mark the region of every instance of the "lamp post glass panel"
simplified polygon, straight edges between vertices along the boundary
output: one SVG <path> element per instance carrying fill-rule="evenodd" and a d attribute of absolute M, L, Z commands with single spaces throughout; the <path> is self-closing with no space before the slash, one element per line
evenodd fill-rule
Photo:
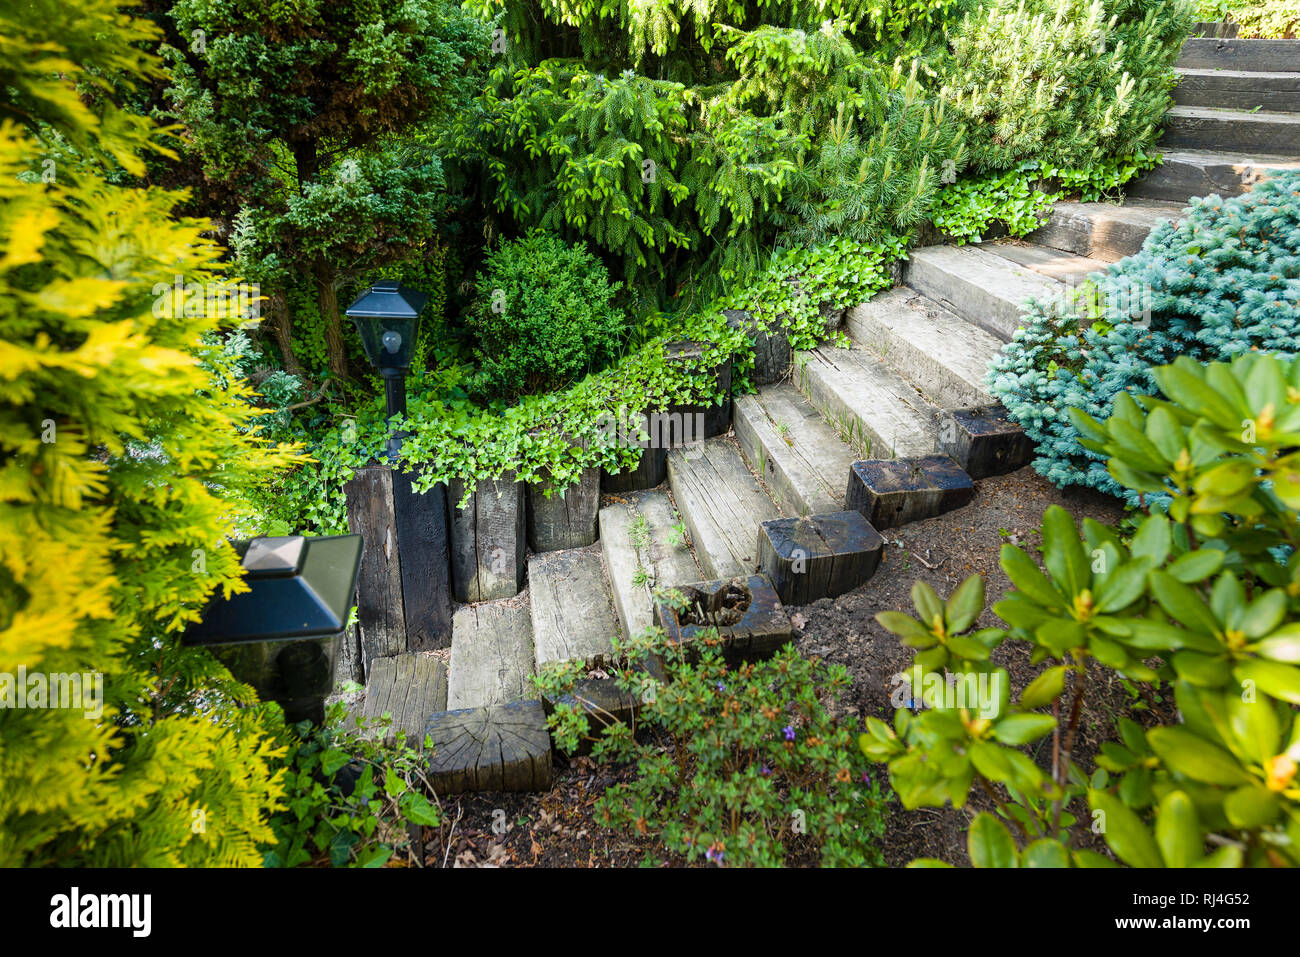
<path fill-rule="evenodd" d="M 394 280 L 383 280 L 375 283 L 355 300 L 346 312 L 356 325 L 366 356 L 385 380 L 386 410 L 389 418 L 406 412 L 404 377 L 411 364 L 419 328 L 420 314 L 428 298 L 426 294 L 404 286 Z M 389 443 L 394 450 L 396 443 Z"/>

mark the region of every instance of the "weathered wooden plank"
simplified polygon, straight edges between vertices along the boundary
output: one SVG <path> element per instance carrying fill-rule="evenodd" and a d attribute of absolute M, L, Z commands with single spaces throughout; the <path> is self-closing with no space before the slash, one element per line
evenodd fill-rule
<path fill-rule="evenodd" d="M 485 603 L 460 608 L 454 617 L 452 649 L 446 706 L 452 710 L 505 703 L 530 697 L 533 691 L 530 679 L 534 668 L 532 626 L 527 608 L 520 604 Z"/>
<path fill-rule="evenodd" d="M 552 784 L 551 747 L 544 710 L 540 701 L 530 700 L 479 708 L 444 711 L 431 716 L 427 729 L 433 747 L 428 759 L 429 778 L 436 793 L 446 795 L 471 791 L 508 790 L 546 790 Z"/>
<path fill-rule="evenodd" d="M 1185 41 L 1177 64 L 1177 68 L 1232 70 L 1236 71 L 1291 72 L 1300 71 L 1300 45 L 1293 40 L 1277 39 L 1244 39 L 1192 38 Z"/>
<path fill-rule="evenodd" d="M 597 523 L 601 486 L 601 469 L 591 468 L 584 470 L 578 483 L 556 492 L 551 482 L 529 483 L 527 491 L 527 535 L 530 546 L 537 552 L 541 552 L 589 546 L 597 539 Z"/>
<path fill-rule="evenodd" d="M 759 544 L 760 566 L 785 604 L 804 605 L 823 597 L 837 597 L 861 585 L 874 574 L 881 560 L 883 540 L 862 515 L 855 511 L 841 511 L 823 515 L 770 521 L 762 524 Z"/>
<path fill-rule="evenodd" d="M 686 540 L 686 531 L 666 492 L 651 490 L 630 493 L 604 506 L 599 513 L 601 546 L 611 585 L 614 603 L 625 637 L 640 634 L 653 625 L 651 588 L 661 586 L 670 586 L 699 580 L 703 577 Z"/>
<path fill-rule="evenodd" d="M 454 480 L 449 490 L 449 501 L 451 508 L 451 547 L 453 592 L 458 601 L 474 602 L 512 597 L 522 589 L 526 546 L 524 492 L 524 483 L 516 481 L 512 473 L 500 479 L 478 481 L 465 508 L 458 508 L 465 486 L 461 480 Z"/>
<path fill-rule="evenodd" d="M 729 578 L 752 573 L 757 561 L 757 523 L 779 516 L 777 508 L 746 467 L 735 444 L 726 438 L 709 439 L 695 448 L 673 450 L 669 457 L 669 477 L 675 501 L 690 531 L 697 558 L 705 575 L 714 578 Z"/>
<path fill-rule="evenodd" d="M 997 403 L 977 408 L 945 411 L 940 415 L 939 434 L 940 450 L 959 464 L 973 480 L 1012 471 L 1031 463 L 1035 453 L 1035 446 L 1019 425 L 1011 421 L 1004 407 Z"/>
<path fill-rule="evenodd" d="M 731 417 L 731 393 L 732 361 L 729 357 L 709 371 L 724 398 L 720 404 L 708 404 L 674 405 L 667 410 L 668 436 L 666 447 L 671 448 L 724 434 L 728 430 Z M 692 363 L 698 368 L 708 344 L 685 340 L 665 343 L 665 357 L 671 362 Z M 696 427 L 696 422 L 702 422 L 702 430 Z"/>
<path fill-rule="evenodd" d="M 737 442 L 746 459 L 759 474 L 783 511 L 791 515 L 825 513 L 842 509 L 845 475 L 857 456 L 801 394 L 791 384 L 780 384 L 762 389 L 756 394 L 735 399 L 733 419 Z"/>
<path fill-rule="evenodd" d="M 415 681 L 420 691 L 415 713 L 419 715 L 419 723 L 412 729 L 413 739 L 416 734 L 422 740 L 428 719 L 433 713 L 447 709 L 448 692 L 447 667 L 440 658 L 427 654 L 418 654 L 416 658 L 416 668 Z"/>
<path fill-rule="evenodd" d="M 788 336 L 781 329 L 761 330 L 756 319 L 749 313 L 737 310 L 722 310 L 730 328 L 743 330 L 754 345 L 754 366 L 750 377 L 756 385 L 766 385 L 780 381 L 789 375 L 792 356 L 792 350 Z"/>
<path fill-rule="evenodd" d="M 539 670 L 549 663 L 580 659 L 591 665 L 600 665 L 607 661 L 612 651 L 612 639 L 618 632 L 619 625 L 613 609 L 599 553 L 592 550 L 566 550 L 531 556 L 529 560 L 530 605 L 537 666 Z"/>
<path fill-rule="evenodd" d="M 336 660 L 335 681 L 335 691 L 339 690 L 343 684 L 350 682 L 365 684 L 365 674 L 358 627 L 355 623 L 348 626 L 340 638 Z"/>
<path fill-rule="evenodd" d="M 1284 154 L 1293 153 L 1300 142 L 1300 113 L 1257 113 L 1241 110 L 1227 110 L 1188 106 L 1174 106 L 1166 114 L 1163 121 L 1164 134 L 1161 141 L 1171 146 L 1192 149 L 1232 149 Z"/>
<path fill-rule="evenodd" d="M 398 731 L 407 730 L 407 744 L 414 744 L 414 739 L 410 731 L 411 723 L 410 712 L 418 695 L 418 690 L 415 686 L 415 655 L 409 653 L 396 657 L 395 662 L 393 696 L 390 706 L 393 716 L 393 722 L 389 731 L 388 740 L 394 740 Z"/>
<path fill-rule="evenodd" d="M 969 475 L 948 456 L 936 455 L 923 457 L 884 461 L 872 460 L 854 463 L 850 476 L 846 499 L 848 508 L 858 511 L 877 529 L 890 528 L 931 517 L 967 504 L 973 495 L 973 484 Z"/>
<path fill-rule="evenodd" d="M 449 647 L 451 639 L 450 544 L 445 486 L 440 483 L 423 493 L 416 492 L 411 484 L 416 477 L 413 472 L 397 471 L 392 474 L 392 491 L 396 520 L 396 537 L 399 553 L 406 635 L 405 650 L 410 652 Z"/>
<path fill-rule="evenodd" d="M 345 485 L 349 530 L 364 537 L 364 546 L 358 580 L 358 617 L 362 662 L 367 678 L 375 660 L 403 653 L 406 649 L 406 632 L 404 619 L 400 560 L 396 536 L 392 489 L 392 472 L 387 466 L 373 465 L 357 469 Z"/>
<path fill-rule="evenodd" d="M 635 468 L 617 473 L 611 473 L 602 469 L 601 480 L 601 488 L 604 492 L 617 494 L 653 488 L 663 483 L 667 473 L 667 447 L 652 447 L 649 440 L 643 440 L 636 443 L 644 449 Z"/>

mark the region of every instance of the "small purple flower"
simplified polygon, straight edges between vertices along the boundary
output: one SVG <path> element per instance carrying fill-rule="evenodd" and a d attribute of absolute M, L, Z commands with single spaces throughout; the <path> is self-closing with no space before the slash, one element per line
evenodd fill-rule
<path fill-rule="evenodd" d="M 760 771 L 761 775 L 766 777 L 771 775 L 771 769 L 765 764 L 763 764 Z"/>
<path fill-rule="evenodd" d="M 711 846 L 706 851 L 706 859 L 717 864 L 721 864 L 725 853 L 721 850 L 718 850 Z"/>
<path fill-rule="evenodd" d="M 787 725 L 782 729 L 786 741 L 794 741 L 796 738 L 796 732 L 792 725 Z"/>
<path fill-rule="evenodd" d="M 862 780 L 865 785 L 870 786 L 871 782 L 871 777 L 869 773 L 863 772 L 861 776 Z"/>
<path fill-rule="evenodd" d="M 718 693 L 726 693 L 726 687 L 724 683 L 720 681 L 716 686 Z"/>

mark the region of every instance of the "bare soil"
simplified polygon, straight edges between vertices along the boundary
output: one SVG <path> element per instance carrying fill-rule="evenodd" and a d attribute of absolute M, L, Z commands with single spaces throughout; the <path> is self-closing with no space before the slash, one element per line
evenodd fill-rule
<path fill-rule="evenodd" d="M 845 666 L 853 680 L 850 692 L 837 708 L 845 716 L 891 718 L 892 677 L 909 665 L 913 654 L 874 621 L 876 612 L 911 609 L 910 590 L 915 580 L 927 581 L 943 597 L 974 572 L 984 576 L 989 606 L 1010 586 L 997 561 L 1004 541 L 1034 550 L 1043 511 L 1051 504 L 1061 504 L 1079 521 L 1088 516 L 1111 525 L 1122 518 L 1122 509 L 1114 500 L 1089 491 L 1060 491 L 1027 468 L 978 482 L 970 505 L 932 519 L 881 532 L 886 540 L 884 560 L 872 580 L 850 593 L 791 610 L 799 652 Z M 557 757 L 555 785 L 543 794 L 477 794 L 443 800 L 449 823 L 425 833 L 428 866 L 637 866 L 648 858 L 663 866 L 681 865 L 650 837 L 608 830 L 595 823 L 592 807 L 604 790 L 630 772 L 579 759 Z M 965 846 L 968 822 L 974 814 L 993 805 L 986 797 L 977 794 L 965 809 L 947 807 L 905 811 L 896 804 L 884 839 L 886 863 L 900 867 L 916 857 L 933 857 L 964 867 L 968 862 Z M 1110 670 L 1098 669 L 1092 674 L 1074 755 L 1086 772 L 1101 742 L 1113 738 L 1117 718 L 1128 713 L 1144 724 L 1172 710 L 1172 703 L 1126 689 Z M 993 656 L 1011 674 L 1013 699 L 1038 672 L 1022 643 L 1007 642 Z M 1046 768 L 1051 758 L 1049 745 L 1029 754 Z M 1105 850 L 1085 829 L 1076 843 Z M 982 627 L 999 623 L 988 609 L 977 624 Z"/>

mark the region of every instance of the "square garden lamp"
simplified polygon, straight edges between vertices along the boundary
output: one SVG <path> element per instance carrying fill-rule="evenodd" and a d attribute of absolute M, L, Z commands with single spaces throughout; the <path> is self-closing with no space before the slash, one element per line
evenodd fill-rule
<path fill-rule="evenodd" d="M 426 294 L 406 287 L 394 280 L 383 280 L 375 283 L 358 297 L 345 312 L 355 323 L 368 359 L 377 368 L 384 380 L 388 416 L 405 413 L 405 396 L 404 377 L 411 364 L 419 326 L 420 314 L 428 298 Z"/>
<path fill-rule="evenodd" d="M 324 720 L 324 698 L 331 693 L 338 639 L 345 629 L 355 594 L 362 547 L 359 534 L 322 537 L 283 536 L 232 542 L 244 569 L 249 591 L 226 598 L 215 594 L 200 620 L 189 627 L 181 639 L 185 645 L 209 647 L 237 679 L 254 687 L 261 699 L 280 703 L 289 722 Z"/>

